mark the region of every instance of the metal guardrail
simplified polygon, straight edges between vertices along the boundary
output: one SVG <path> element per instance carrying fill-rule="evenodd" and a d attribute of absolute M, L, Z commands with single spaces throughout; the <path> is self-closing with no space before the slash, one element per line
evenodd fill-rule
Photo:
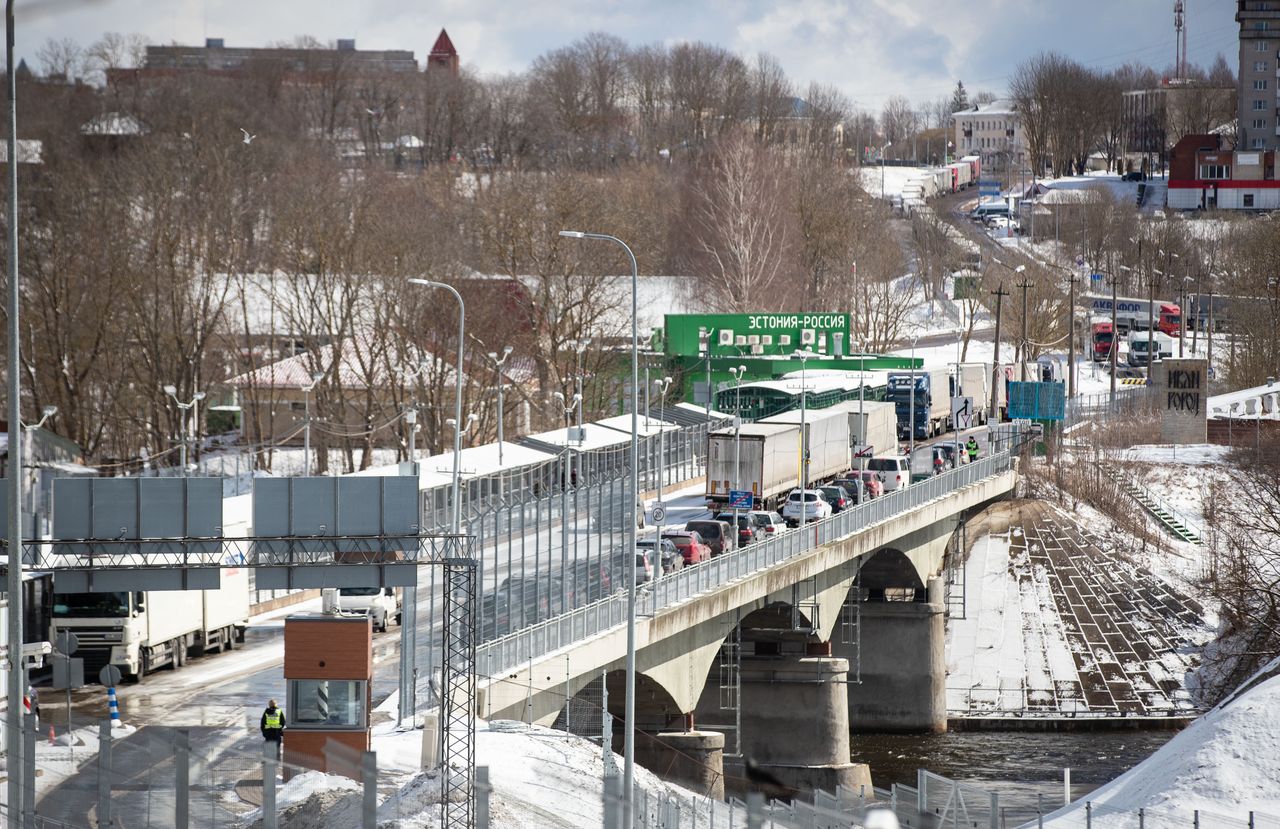
<path fill-rule="evenodd" d="M 846 538 L 861 530 L 917 508 L 950 493 L 1011 469 L 1013 453 L 1008 449 L 858 505 L 839 514 L 678 571 L 638 590 L 637 614 L 650 615 L 813 549 Z M 593 603 L 478 646 L 476 666 L 491 677 L 571 644 L 625 623 L 627 596 L 623 591 Z"/>

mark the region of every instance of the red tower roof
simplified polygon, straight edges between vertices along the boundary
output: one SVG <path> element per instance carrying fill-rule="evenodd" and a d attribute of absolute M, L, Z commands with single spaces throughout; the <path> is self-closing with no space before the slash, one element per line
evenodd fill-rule
<path fill-rule="evenodd" d="M 432 48 L 430 53 L 432 57 L 456 56 L 457 52 L 448 35 L 446 30 L 442 28 L 441 32 Z"/>

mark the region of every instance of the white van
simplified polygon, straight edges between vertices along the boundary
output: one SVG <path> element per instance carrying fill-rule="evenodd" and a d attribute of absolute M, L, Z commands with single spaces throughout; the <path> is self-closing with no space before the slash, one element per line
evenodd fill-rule
<path fill-rule="evenodd" d="M 357 613 L 364 612 L 372 619 L 374 631 L 387 631 L 389 622 L 393 619 L 398 626 L 401 622 L 401 592 L 399 588 L 357 587 L 339 588 L 339 592 L 341 608 L 345 611 Z"/>
<path fill-rule="evenodd" d="M 1001 200 L 999 201 L 990 201 L 982 202 L 975 207 L 973 211 L 969 214 L 971 218 L 978 220 L 983 220 L 994 217 L 1001 217 L 1008 218 L 1010 215 L 1009 204 L 1005 201 Z"/>
<path fill-rule="evenodd" d="M 882 483 L 885 492 L 891 491 L 906 487 L 910 484 L 910 465 L 909 460 L 906 456 L 896 455 L 873 456 L 867 463 L 866 469 L 875 472 Z"/>

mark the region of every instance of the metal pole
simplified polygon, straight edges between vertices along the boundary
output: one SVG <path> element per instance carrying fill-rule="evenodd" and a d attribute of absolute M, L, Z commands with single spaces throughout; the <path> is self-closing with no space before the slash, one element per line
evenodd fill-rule
<path fill-rule="evenodd" d="M 504 424 L 504 386 L 500 370 L 497 385 L 497 400 L 498 412 L 497 429 L 498 459 L 500 468 L 503 464 Z"/>
<path fill-rule="evenodd" d="M 1020 378 L 1022 382 L 1027 382 L 1028 343 L 1028 291 L 1031 286 L 1030 282 L 1025 280 L 1017 285 L 1022 291 L 1022 319 L 1020 353 Z"/>
<path fill-rule="evenodd" d="M 992 378 L 989 419 L 998 422 L 999 418 L 998 405 L 998 397 L 1000 378 L 1000 351 L 1002 315 L 1002 300 L 1007 294 L 1002 283 L 993 294 L 996 298 L 995 348 L 993 359 Z"/>
<path fill-rule="evenodd" d="M 1076 337 L 1075 314 L 1075 290 L 1077 279 L 1077 273 L 1071 273 L 1069 277 L 1069 305 L 1068 309 L 1069 341 L 1068 368 L 1068 396 L 1072 398 L 1076 397 L 1075 356 Z"/>
<path fill-rule="evenodd" d="M 376 813 L 377 809 L 377 756 L 375 751 L 367 751 L 362 754 L 361 771 L 363 792 L 362 793 L 362 829 L 376 829 L 377 825 Z"/>
<path fill-rule="evenodd" d="M 187 829 L 189 822 L 190 769 L 189 760 L 190 736 L 189 729 L 176 729 L 175 737 L 175 829 Z"/>
<path fill-rule="evenodd" d="M 611 241 L 621 246 L 626 252 L 632 266 L 631 328 L 631 380 L 630 399 L 631 419 L 630 484 L 626 505 L 628 551 L 636 550 L 636 521 L 635 508 L 639 492 L 639 425 L 638 288 L 638 267 L 633 251 L 621 239 L 607 234 L 585 233 L 578 231 L 560 231 L 563 236 Z M 635 566 L 626 566 L 628 592 L 627 601 L 625 694 L 623 825 L 624 829 L 631 829 L 634 812 L 635 681 L 636 663 L 635 621 L 636 607 L 636 577 Z M 710 346 L 708 342 L 708 420 L 710 416 Z"/>
<path fill-rule="evenodd" d="M 1114 409 L 1116 397 L 1116 390 L 1117 382 L 1116 378 L 1118 343 L 1117 314 L 1117 282 L 1114 272 L 1111 277 L 1112 296 L 1111 301 L 1111 342 L 1109 350 L 1110 376 L 1110 400 L 1111 408 Z"/>
<path fill-rule="evenodd" d="M 276 805 L 276 786 L 277 760 L 275 746 L 269 741 L 264 741 L 263 768 L 263 794 L 261 810 L 262 814 L 262 829 L 278 829 L 278 817 Z"/>
<path fill-rule="evenodd" d="M 807 381 L 806 377 L 807 355 L 801 357 L 802 367 L 801 397 L 800 470 L 800 482 L 799 525 L 801 529 L 800 545 L 802 549 L 806 548 L 806 537 L 804 532 L 807 516 L 807 489 L 808 481 L 807 474 L 809 455 L 809 445 L 807 427 Z M 815 500 L 815 516 L 817 505 Z"/>
<path fill-rule="evenodd" d="M 8 594 L 7 621 L 9 664 L 6 721 L 6 752 L 10 771 L 7 782 L 8 826 L 14 829 L 19 826 L 22 792 L 20 774 L 22 749 L 21 720 L 23 686 L 22 647 L 22 537 L 21 514 L 24 480 L 20 464 L 22 449 L 19 346 L 20 342 L 19 310 L 17 202 L 18 186 L 16 79 L 14 68 L 14 1 L 6 0 L 6 77 L 8 86 L 9 126 L 7 141 L 9 184 L 7 220 L 8 240 L 8 320 L 7 367 L 8 377 L 9 469 L 7 587 Z"/>
<path fill-rule="evenodd" d="M 304 387 L 304 476 L 310 476 L 311 469 L 310 423 L 311 423 L 309 403 L 310 387 Z"/>
<path fill-rule="evenodd" d="M 112 827 L 111 807 L 112 725 L 109 719 L 101 722 L 99 728 L 99 753 L 97 787 L 97 815 L 98 827 Z M 9 811 L 9 826 L 13 829 L 19 827 L 18 814 L 11 805 Z M 20 779 L 18 774 L 10 774 L 9 778 L 11 792 L 14 785 L 14 781 Z M 20 703 L 16 706 L 10 706 L 11 710 L 21 707 Z"/>
<path fill-rule="evenodd" d="M 914 414 L 915 410 L 915 393 L 918 376 L 914 357 L 917 339 L 913 337 L 911 347 L 911 383 L 909 401 L 909 421 L 908 425 L 909 433 L 908 471 L 910 476 L 911 469 L 913 462 L 916 426 Z"/>

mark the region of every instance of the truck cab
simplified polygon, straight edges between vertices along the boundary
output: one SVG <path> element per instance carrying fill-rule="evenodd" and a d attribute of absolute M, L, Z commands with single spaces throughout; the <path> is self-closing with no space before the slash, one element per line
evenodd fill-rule
<path fill-rule="evenodd" d="M 1176 337 L 1180 335 L 1182 322 L 1181 309 L 1176 303 L 1161 303 L 1158 307 L 1157 321 L 1156 326 L 1158 330 L 1171 337 Z"/>
<path fill-rule="evenodd" d="M 359 613 L 363 612 L 371 618 L 374 630 L 379 631 L 386 631 L 391 620 L 400 625 L 402 616 L 402 594 L 398 588 L 388 587 L 384 588 L 374 587 L 346 587 L 338 589 L 342 610 Z"/>
<path fill-rule="evenodd" d="M 1101 362 L 1109 359 L 1114 342 L 1114 334 L 1112 324 L 1107 321 L 1098 321 L 1091 324 L 1091 357 L 1096 362 Z"/>

